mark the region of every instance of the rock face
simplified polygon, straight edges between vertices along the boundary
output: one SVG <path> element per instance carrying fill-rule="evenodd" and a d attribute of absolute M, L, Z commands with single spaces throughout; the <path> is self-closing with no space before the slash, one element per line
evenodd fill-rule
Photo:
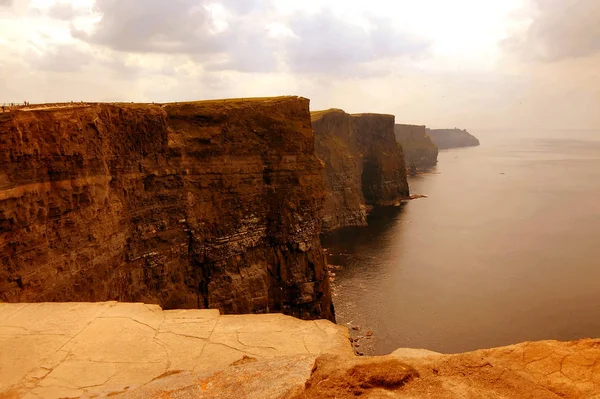
<path fill-rule="evenodd" d="M 295 398 L 467 398 L 600 399 L 600 339 L 588 339 L 569 342 L 547 341 L 532 342 L 459 354 L 446 355 L 425 350 L 400 349 L 387 356 L 359 357 L 353 355 L 346 328 L 325 320 L 305 321 L 278 314 L 250 315 L 220 315 L 217 310 L 161 310 L 159 306 L 134 303 L 68 303 L 0 304 L 0 398 L 11 398 L 145 398 Z"/>
<path fill-rule="evenodd" d="M 325 163 L 324 179 L 326 183 L 327 191 L 323 219 L 323 231 L 330 231 L 343 226 L 365 226 L 367 222 L 367 208 L 362 190 L 362 180 L 363 162 L 356 145 L 352 125 L 352 117 L 341 110 L 334 109 L 324 112 L 311 112 L 313 126 L 315 133 L 315 149 L 317 154 Z"/>
<path fill-rule="evenodd" d="M 476 146 L 480 145 L 479 140 L 465 130 L 458 129 L 427 129 L 427 133 L 435 145 L 440 149 L 444 149 L 460 147 Z"/>
<path fill-rule="evenodd" d="M 226 100 L 162 105 L 102 104 L 13 112 L 0 116 L 0 263 L 0 301 L 142 301 L 170 308 L 216 308 L 225 313 L 282 312 L 304 318 L 333 318 L 330 290 L 326 275 L 324 255 L 319 241 L 320 217 L 325 195 L 321 161 L 316 157 L 307 99 L 296 97 Z"/>
<path fill-rule="evenodd" d="M 401 145 L 404 153 L 405 161 L 406 165 L 409 170 L 414 170 L 421 171 L 429 169 L 433 167 L 437 164 L 438 148 L 432 141 L 426 131 L 426 127 L 422 125 L 395 124 L 394 129 L 397 142 Z"/>
<path fill-rule="evenodd" d="M 379 114 L 360 114 L 350 115 L 339 109 L 311 112 L 313 126 L 315 133 L 315 146 L 317 154 L 325 163 L 325 179 L 327 191 L 323 221 L 323 231 L 330 231 L 341 227 L 366 225 L 366 216 L 370 207 L 380 205 L 391 205 L 408 196 L 409 192 L 402 150 L 396 144 L 394 133 L 394 116 Z"/>

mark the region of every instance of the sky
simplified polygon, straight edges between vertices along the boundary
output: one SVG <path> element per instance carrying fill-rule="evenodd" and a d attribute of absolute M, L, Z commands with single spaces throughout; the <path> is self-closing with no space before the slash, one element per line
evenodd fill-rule
<path fill-rule="evenodd" d="M 311 109 L 341 108 L 349 112 L 374 112 L 395 114 L 397 123 L 424 124 L 433 128 L 456 127 L 471 129 L 600 129 L 600 0 L 182 0 L 0 0 L 0 102 L 119 101 L 162 102 L 257 96 L 298 95 L 311 99 Z"/>

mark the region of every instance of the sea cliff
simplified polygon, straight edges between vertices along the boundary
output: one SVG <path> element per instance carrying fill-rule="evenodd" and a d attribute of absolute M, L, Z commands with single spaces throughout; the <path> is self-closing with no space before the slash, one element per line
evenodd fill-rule
<path fill-rule="evenodd" d="M 0 301 L 12 302 L 121 300 L 154 303 L 167 308 L 215 308 L 225 313 L 281 312 L 303 318 L 334 318 L 325 261 L 319 238 L 325 191 L 321 162 L 315 155 L 308 100 L 300 97 L 275 98 L 222 100 L 172 104 L 91 104 L 16 111 L 0 115 L 0 263 Z"/>
<path fill-rule="evenodd" d="M 366 225 L 366 216 L 371 206 L 391 205 L 409 196 L 409 192 L 402 150 L 396 144 L 394 133 L 394 116 L 381 114 L 349 114 L 338 108 L 311 112 L 312 122 L 315 133 L 315 143 L 316 153 L 325 163 L 324 177 L 327 191 L 323 220 L 323 231 L 330 231 L 341 227 Z"/>
<path fill-rule="evenodd" d="M 444 149 L 460 147 L 476 146 L 480 145 L 479 140 L 465 130 L 456 128 L 454 129 L 427 129 L 427 133 L 435 145 L 440 149 Z"/>
<path fill-rule="evenodd" d="M 437 163 L 438 149 L 429 136 L 426 131 L 426 127 L 421 125 L 395 124 L 394 129 L 397 142 L 401 145 L 404 153 L 406 166 L 410 170 L 422 171 L 434 167 Z"/>

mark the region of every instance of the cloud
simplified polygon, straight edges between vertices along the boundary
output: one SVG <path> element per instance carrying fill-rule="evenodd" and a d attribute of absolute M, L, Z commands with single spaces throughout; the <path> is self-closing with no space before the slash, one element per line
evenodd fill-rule
<path fill-rule="evenodd" d="M 133 53 L 184 54 L 214 70 L 231 69 L 242 71 L 267 72 L 273 71 L 275 67 L 275 60 L 266 28 L 262 26 L 261 3 L 257 0 L 239 1 L 229 0 L 213 3 L 206 0 L 193 1 L 189 0 L 171 0 L 167 2 L 160 0 L 96 0 L 96 11 L 102 16 L 92 33 L 72 29 L 72 36 L 93 45 L 100 45 L 117 51 Z"/>
<path fill-rule="evenodd" d="M 600 51 L 600 1 L 596 0 L 533 0 L 536 10 L 532 22 L 525 32 L 513 36 L 504 43 L 505 47 L 527 59 L 532 59 L 551 62 L 569 58 L 584 57 Z"/>
<path fill-rule="evenodd" d="M 69 73 L 79 71 L 86 65 L 90 64 L 93 60 L 93 55 L 87 52 L 83 51 L 72 45 L 59 45 L 52 48 L 48 49 L 42 54 L 33 53 L 29 53 L 26 59 L 34 69 L 42 71 L 59 72 L 67 72 Z"/>
<path fill-rule="evenodd" d="M 210 71 L 229 70 L 243 72 L 275 72 L 285 67 L 294 73 L 322 74 L 352 76 L 364 76 L 376 73 L 368 64 L 383 59 L 424 54 L 428 47 L 428 43 L 397 31 L 391 20 L 382 18 L 366 18 L 368 26 L 360 26 L 337 16 L 327 7 L 314 14 L 299 12 L 285 17 L 274 12 L 269 2 L 255 0 L 249 1 L 227 0 L 215 3 L 204 0 L 172 0 L 168 2 L 161 0 L 96 0 L 96 10 L 102 17 L 91 32 L 72 29 L 72 36 L 90 44 L 103 46 L 119 52 L 166 54 L 185 54 Z M 289 35 L 274 35 L 270 28 L 276 24 L 281 31 L 289 31 Z M 67 15 L 69 10 L 65 9 L 61 13 Z"/>
<path fill-rule="evenodd" d="M 87 33 L 73 28 L 73 37 L 95 44 L 103 45 L 115 50 L 130 52 L 189 53 L 207 53 L 216 51 L 218 47 L 218 40 L 211 34 L 210 15 L 201 3 L 184 0 L 171 0 L 167 2 L 160 0 L 129 1 L 113 0 L 97 0 L 96 5 L 97 10 L 102 16 L 93 33 Z"/>
<path fill-rule="evenodd" d="M 47 15 L 52 18 L 62 20 L 71 20 L 78 15 L 77 11 L 74 9 L 71 3 L 64 3 L 60 2 L 62 3 L 57 3 L 51 6 L 47 12 Z"/>
<path fill-rule="evenodd" d="M 429 46 L 426 41 L 401 34 L 395 30 L 390 20 L 379 18 L 368 19 L 370 27 L 361 26 L 340 18 L 329 10 L 325 9 L 317 15 L 297 15 L 289 25 L 295 36 L 290 38 L 285 52 L 292 71 L 301 73 L 350 74 L 357 74 L 361 75 L 368 72 L 365 64 L 374 61 L 402 56 L 409 56 L 420 55 L 426 52 Z"/>

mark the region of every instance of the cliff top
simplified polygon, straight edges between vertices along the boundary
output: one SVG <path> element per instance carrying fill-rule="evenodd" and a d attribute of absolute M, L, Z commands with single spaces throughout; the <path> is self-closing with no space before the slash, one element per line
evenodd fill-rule
<path fill-rule="evenodd" d="M 258 97 L 238 98 L 216 99 L 192 101 L 177 102 L 161 103 L 156 103 L 161 106 L 184 105 L 201 105 L 205 106 L 212 105 L 217 105 L 222 106 L 223 104 L 232 105 L 243 105 L 259 103 L 275 103 L 299 100 L 309 101 L 308 99 L 300 96 L 276 96 L 272 97 Z"/>
<path fill-rule="evenodd" d="M 275 96 L 273 97 L 257 97 L 239 98 L 217 99 L 191 101 L 159 103 L 159 102 L 150 103 L 140 102 L 68 102 L 46 103 L 23 105 L 19 105 L 10 107 L 6 107 L 6 113 L 13 111 L 31 111 L 50 110 L 87 107 L 102 105 L 108 105 L 131 108 L 150 108 L 160 106 L 183 105 L 191 105 L 195 104 L 200 105 L 221 105 L 225 104 L 230 105 L 244 105 L 258 103 L 274 103 L 300 99 L 308 101 L 306 98 L 298 96 Z"/>
<path fill-rule="evenodd" d="M 336 108 L 331 108 L 329 109 L 323 110 L 311 111 L 311 119 L 313 122 L 321 118 L 325 115 L 330 114 L 340 113 L 343 114 L 347 114 L 344 110 Z"/>
<path fill-rule="evenodd" d="M 466 129 L 454 128 L 427 128 L 427 131 L 440 132 L 467 132 L 467 130 Z"/>
<path fill-rule="evenodd" d="M 346 114 L 351 116 L 360 118 L 363 117 L 378 117 L 395 118 L 395 115 L 390 114 L 370 113 L 359 113 L 349 114 L 342 109 L 334 108 L 323 110 L 311 111 L 311 119 L 313 122 L 320 119 L 324 116 L 330 114 Z"/>
<path fill-rule="evenodd" d="M 426 128 L 426 125 L 407 124 L 398 123 L 396 123 L 395 126 L 404 127 L 411 127 L 422 128 Z"/>
<path fill-rule="evenodd" d="M 395 118 L 395 115 L 391 114 L 375 113 L 353 113 L 355 114 L 351 114 L 351 116 L 356 117 L 390 117 Z"/>

